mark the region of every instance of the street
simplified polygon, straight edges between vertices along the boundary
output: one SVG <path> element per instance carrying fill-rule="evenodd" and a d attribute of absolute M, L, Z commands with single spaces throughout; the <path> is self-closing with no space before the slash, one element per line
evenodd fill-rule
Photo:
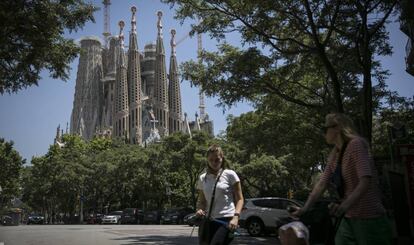
<path fill-rule="evenodd" d="M 0 226 L 0 244 L 9 245 L 66 245 L 87 245 L 91 244 L 108 245 L 156 244 L 197 244 L 197 228 L 195 228 L 192 237 L 189 237 L 193 228 L 185 225 L 22 225 L 18 226 Z M 244 230 L 240 230 L 240 235 L 236 236 L 232 244 L 242 245 L 253 244 L 257 245 L 280 244 L 275 236 L 276 235 L 263 237 L 250 237 Z"/>

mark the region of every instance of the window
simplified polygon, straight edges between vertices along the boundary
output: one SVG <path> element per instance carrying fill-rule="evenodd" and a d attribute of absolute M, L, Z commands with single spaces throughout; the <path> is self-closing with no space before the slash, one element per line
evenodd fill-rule
<path fill-rule="evenodd" d="M 118 136 L 121 136 L 122 129 L 121 128 L 121 120 L 119 119 L 118 125 L 119 131 L 118 132 Z"/>

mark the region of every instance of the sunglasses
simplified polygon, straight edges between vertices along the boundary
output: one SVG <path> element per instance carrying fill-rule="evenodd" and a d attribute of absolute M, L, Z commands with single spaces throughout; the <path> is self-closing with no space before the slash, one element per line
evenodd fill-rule
<path fill-rule="evenodd" d="M 325 134 L 326 134 L 329 128 L 333 128 L 339 125 L 335 124 L 331 124 L 333 125 L 326 126 L 322 126 L 322 133 Z"/>

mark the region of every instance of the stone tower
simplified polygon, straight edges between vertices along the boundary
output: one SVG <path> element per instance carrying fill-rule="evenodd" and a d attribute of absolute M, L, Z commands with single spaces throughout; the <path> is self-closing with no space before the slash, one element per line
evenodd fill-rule
<path fill-rule="evenodd" d="M 127 71 L 127 66 L 124 47 L 124 38 L 123 29 L 125 25 L 124 21 L 120 21 L 119 24 L 120 29 L 119 40 L 119 51 L 118 55 L 119 59 L 116 71 L 115 94 L 115 106 L 114 127 L 115 137 L 121 137 L 127 140 L 129 139 L 129 103 L 128 94 Z"/>
<path fill-rule="evenodd" d="M 114 119 L 115 103 L 115 88 L 116 72 L 117 64 L 119 49 L 119 41 L 118 37 L 110 36 L 107 41 L 109 45 L 109 47 L 103 49 L 103 64 L 104 70 L 102 82 L 104 91 L 103 93 L 104 101 L 102 107 L 102 114 L 101 129 L 105 129 L 108 130 L 112 128 Z"/>
<path fill-rule="evenodd" d="M 161 137 L 168 135 L 168 119 L 169 115 L 168 108 L 168 84 L 166 71 L 165 56 L 165 52 L 163 42 L 161 17 L 162 19 L 162 12 L 158 10 L 157 15 L 158 16 L 157 27 L 158 31 L 156 43 L 156 48 L 155 71 L 155 101 L 154 106 L 156 119 L 159 121 L 158 125 L 158 129 L 160 133 Z"/>
<path fill-rule="evenodd" d="M 145 45 L 143 52 L 139 51 L 138 43 L 136 7 L 132 7 L 131 30 L 129 37 L 128 52 L 125 51 L 124 42 L 124 31 L 125 25 L 124 21 L 119 21 L 120 31 L 118 36 L 112 36 L 109 30 L 109 6 L 111 1 L 104 0 L 105 11 L 104 46 L 98 37 L 84 37 L 80 43 L 82 50 L 79 60 L 70 129 L 70 133 L 79 135 L 86 140 L 91 140 L 94 136 L 101 137 L 120 138 L 130 143 L 145 145 L 156 142 L 171 132 L 183 131 L 190 134 L 192 130 L 206 130 L 212 133 L 212 123 L 206 114 L 206 120 L 201 120 L 196 116 L 196 123 L 189 120 L 187 116 L 183 119 L 182 114 L 181 94 L 178 73 L 178 66 L 176 54 L 175 30 L 171 30 L 171 53 L 168 76 L 166 68 L 166 59 L 163 41 L 162 24 L 162 11 L 157 11 L 157 35 L 156 42 Z"/>
<path fill-rule="evenodd" d="M 102 92 L 103 92 L 101 81 L 103 75 L 102 62 L 102 52 L 101 43 L 99 39 L 95 37 L 85 37 L 79 42 L 82 50 L 79 60 L 75 90 L 73 108 L 71 116 L 70 133 L 82 136 L 84 139 L 89 140 L 93 138 L 96 128 L 100 126 L 101 118 L 101 106 L 103 102 Z"/>
<path fill-rule="evenodd" d="M 169 133 L 177 132 L 182 130 L 182 123 L 183 125 L 182 117 L 181 96 L 179 79 L 178 74 L 178 68 L 176 56 L 176 49 L 175 51 L 176 46 L 175 39 L 176 32 L 173 28 L 171 31 L 171 42 L 170 40 L 171 48 L 171 53 L 169 71 L 169 88 L 168 92 L 169 106 Z"/>
<path fill-rule="evenodd" d="M 128 71 L 127 75 L 129 96 L 129 106 L 130 130 L 129 128 L 130 136 L 130 142 L 136 144 L 142 144 L 142 112 L 141 89 L 141 71 L 140 64 L 141 66 L 140 55 L 138 49 L 137 37 L 136 26 L 136 19 L 135 15 L 136 11 L 136 6 L 131 7 L 132 14 L 131 25 L 131 29 L 129 41 L 128 60 Z"/>

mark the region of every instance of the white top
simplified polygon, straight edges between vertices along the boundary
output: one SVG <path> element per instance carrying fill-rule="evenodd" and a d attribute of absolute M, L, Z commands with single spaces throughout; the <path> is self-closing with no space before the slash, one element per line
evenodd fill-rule
<path fill-rule="evenodd" d="M 217 184 L 215 195 L 215 201 L 214 199 L 213 209 L 211 213 L 211 217 L 214 218 L 230 217 L 234 216 L 235 210 L 235 205 L 233 196 L 234 192 L 234 188 L 233 187 L 235 183 L 240 182 L 238 175 L 233 170 L 225 169 L 222 174 Z M 206 212 L 210 208 L 210 204 L 214 186 L 216 180 L 216 176 L 209 174 L 203 173 L 199 178 L 197 185 L 197 189 L 202 190 L 207 201 Z"/>

